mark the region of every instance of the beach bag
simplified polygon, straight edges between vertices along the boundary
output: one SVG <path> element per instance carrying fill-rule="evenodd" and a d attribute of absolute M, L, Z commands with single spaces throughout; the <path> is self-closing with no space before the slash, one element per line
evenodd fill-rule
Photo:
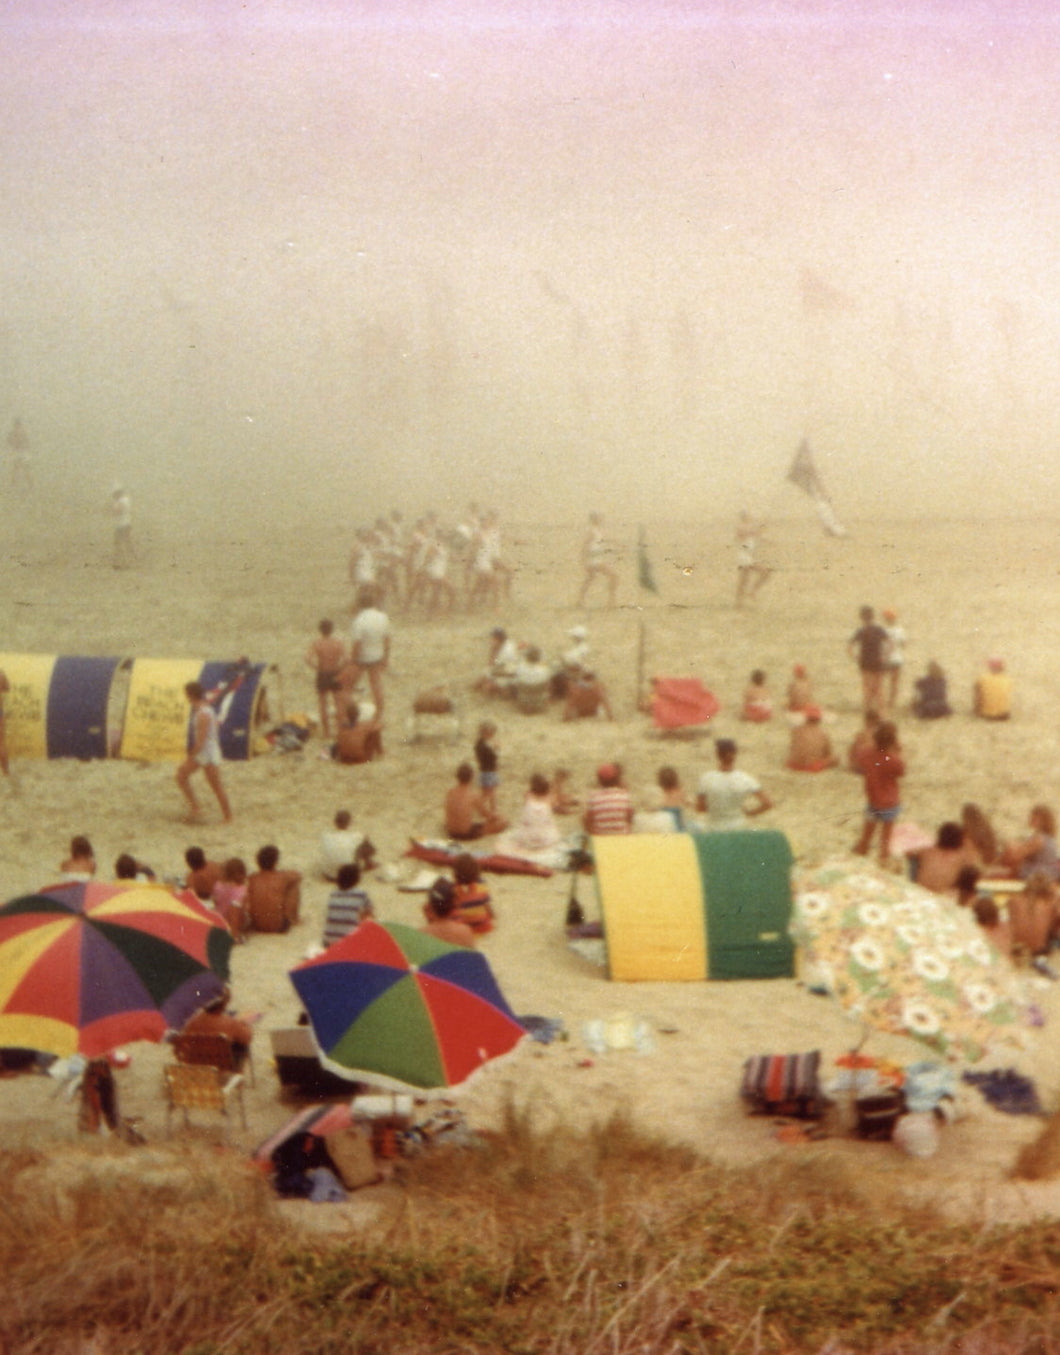
<path fill-rule="evenodd" d="M 804 1053 L 780 1055 L 759 1055 L 748 1058 L 744 1063 L 740 1094 L 751 1113 L 812 1119 L 821 1118 L 827 1106 L 827 1099 L 822 1093 L 819 1080 L 821 1053 L 817 1050 Z"/>
<path fill-rule="evenodd" d="M 373 1153 L 371 1140 L 361 1129 L 351 1126 L 327 1135 L 325 1141 L 327 1153 L 342 1184 L 347 1190 L 352 1191 L 380 1181 L 380 1173 Z"/>
<path fill-rule="evenodd" d="M 855 1127 L 858 1138 L 879 1141 L 890 1140 L 897 1122 L 906 1113 L 906 1100 L 904 1094 L 899 1088 L 855 1099 Z"/>

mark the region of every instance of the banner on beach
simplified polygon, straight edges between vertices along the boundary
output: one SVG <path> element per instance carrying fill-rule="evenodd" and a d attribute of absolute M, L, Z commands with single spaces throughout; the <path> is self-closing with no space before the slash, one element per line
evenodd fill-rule
<path fill-rule="evenodd" d="M 688 981 L 714 979 L 789 977 L 794 974 L 794 947 L 788 932 L 792 904 L 791 871 L 793 856 L 786 835 L 772 830 L 704 833 L 636 834 L 592 838 L 592 851 L 607 948 L 609 977 L 618 981 L 655 980 Z"/>
<path fill-rule="evenodd" d="M 0 654 L 0 666 L 6 674 L 11 688 L 4 701 L 4 710 L 9 757 L 45 758 L 72 757 L 89 760 L 108 756 L 108 713 L 113 681 L 121 659 L 106 657 L 53 656 L 30 654 Z"/>
<path fill-rule="evenodd" d="M 251 757 L 251 737 L 266 664 L 252 664 L 248 660 L 222 661 L 136 659 L 132 664 L 130 685 L 119 756 L 133 760 L 181 762 L 186 756 L 189 744 L 190 706 L 184 691 L 186 683 L 199 682 L 217 713 L 222 756 L 228 760 L 243 760 Z"/>

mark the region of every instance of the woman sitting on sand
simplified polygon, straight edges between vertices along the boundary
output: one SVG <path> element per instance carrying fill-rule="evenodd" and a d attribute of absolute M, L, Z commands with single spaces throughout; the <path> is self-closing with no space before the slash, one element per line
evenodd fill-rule
<path fill-rule="evenodd" d="M 926 674 L 916 680 L 912 712 L 917 719 L 933 719 L 949 717 L 953 713 L 948 701 L 947 679 L 944 671 L 937 662 L 931 661 L 928 666 Z"/>
<path fill-rule="evenodd" d="M 766 722 L 771 718 L 773 711 L 772 701 L 767 690 L 765 671 L 756 668 L 751 674 L 749 682 L 743 694 L 743 703 L 740 718 L 752 722 Z"/>
<path fill-rule="evenodd" d="M 1002 865 L 1020 879 L 1028 880 L 1037 873 L 1041 873 L 1047 880 L 1056 881 L 1060 876 L 1060 861 L 1058 857 L 1056 819 L 1051 807 L 1038 803 L 1030 811 L 1028 822 L 1031 832 L 1024 840 L 1007 844 L 1001 854 Z"/>
<path fill-rule="evenodd" d="M 71 839 L 68 858 L 62 863 L 61 869 L 63 879 L 73 881 L 90 881 L 95 874 L 97 867 L 91 843 L 86 836 L 78 835 Z"/>
<path fill-rule="evenodd" d="M 560 843 L 562 835 L 554 819 L 550 795 L 551 788 L 548 779 L 540 773 L 535 773 L 530 780 L 529 787 L 521 812 L 511 831 L 504 840 L 503 850 L 519 853 L 546 851 Z"/>
<path fill-rule="evenodd" d="M 975 855 L 979 864 L 984 867 L 990 867 L 999 860 L 999 846 L 996 833 L 986 815 L 978 805 L 968 801 L 961 808 L 960 823 L 964 832 L 965 844 Z"/>

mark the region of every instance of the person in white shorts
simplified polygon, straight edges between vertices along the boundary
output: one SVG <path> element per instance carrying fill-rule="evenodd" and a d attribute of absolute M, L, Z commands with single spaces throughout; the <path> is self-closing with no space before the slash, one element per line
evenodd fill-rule
<path fill-rule="evenodd" d="M 189 780 L 194 772 L 201 769 L 217 799 L 225 822 L 230 822 L 232 818 L 231 808 L 221 780 L 220 767 L 222 757 L 217 714 L 206 699 L 203 687 L 197 681 L 185 684 L 184 692 L 192 706 L 191 721 L 191 738 L 188 756 L 175 773 L 178 785 L 188 804 L 188 820 L 194 822 L 201 818 L 201 810 Z"/>

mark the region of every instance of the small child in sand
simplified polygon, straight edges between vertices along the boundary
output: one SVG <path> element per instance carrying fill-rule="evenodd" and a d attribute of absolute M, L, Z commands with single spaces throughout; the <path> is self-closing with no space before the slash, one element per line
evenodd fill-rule
<path fill-rule="evenodd" d="M 677 771 L 671 766 L 665 766 L 659 769 L 657 776 L 657 784 L 661 792 L 660 812 L 669 815 L 673 822 L 674 831 L 681 832 L 687 830 L 684 815 L 688 802 Z"/>
<path fill-rule="evenodd" d="M 243 858 L 233 857 L 226 860 L 222 865 L 220 878 L 214 886 L 211 898 L 214 907 L 226 923 L 235 940 L 240 943 L 244 941 L 247 928 L 245 901 L 247 889 L 247 871 Z"/>
<path fill-rule="evenodd" d="M 865 781 L 866 804 L 864 824 L 860 839 L 853 849 L 856 854 L 867 855 L 871 846 L 877 824 L 881 827 L 880 846 L 880 862 L 885 865 L 889 859 L 889 849 L 894 826 L 901 812 L 899 781 L 905 771 L 896 725 L 888 721 L 882 721 L 876 728 L 874 735 L 874 747 L 863 754 L 861 760 L 861 771 Z"/>
<path fill-rule="evenodd" d="M 805 666 L 797 663 L 793 667 L 793 675 L 787 690 L 787 707 L 789 712 L 802 712 L 808 706 L 814 703 L 812 684 Z"/>
<path fill-rule="evenodd" d="M 740 719 L 752 722 L 765 722 L 771 718 L 773 711 L 773 704 L 766 685 L 766 674 L 762 669 L 756 669 L 751 674 L 749 682 L 743 694 L 743 703 Z"/>
<path fill-rule="evenodd" d="M 496 791 L 500 783 L 499 768 L 499 745 L 497 741 L 497 727 L 493 722 L 485 721 L 480 724 L 477 739 L 473 749 L 479 773 L 479 785 L 484 811 L 490 817 L 497 817 L 497 808 Z"/>
<path fill-rule="evenodd" d="M 455 857 L 452 866 L 454 879 L 453 906 L 452 915 L 456 921 L 466 924 L 475 934 L 484 934 L 492 931 L 496 920 L 491 901 L 490 891 L 483 881 L 479 864 L 468 852 Z"/>
<path fill-rule="evenodd" d="M 78 835 L 71 839 L 68 858 L 62 863 L 61 870 L 64 879 L 78 881 L 89 881 L 96 873 L 96 862 L 90 841 L 86 836 Z"/>
<path fill-rule="evenodd" d="M 569 791 L 570 773 L 567 768 L 560 767 L 554 771 L 551 783 L 551 801 L 553 814 L 563 815 L 571 813 L 580 806 L 580 799 Z"/>

